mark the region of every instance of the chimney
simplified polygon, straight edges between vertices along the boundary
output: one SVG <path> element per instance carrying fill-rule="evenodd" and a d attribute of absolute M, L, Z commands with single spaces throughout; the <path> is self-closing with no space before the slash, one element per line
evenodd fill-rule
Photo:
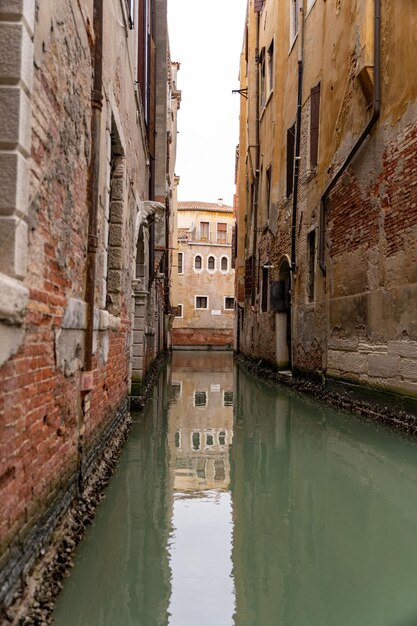
<path fill-rule="evenodd" d="M 218 206 L 222 206 L 224 205 L 223 198 L 218 198 L 218 202 L 217 200 Z"/>

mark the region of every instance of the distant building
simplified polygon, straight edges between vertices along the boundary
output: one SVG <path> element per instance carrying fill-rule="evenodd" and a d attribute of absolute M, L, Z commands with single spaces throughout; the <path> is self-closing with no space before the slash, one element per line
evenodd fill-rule
<path fill-rule="evenodd" d="M 172 332 L 172 344 L 174 348 L 185 347 L 232 346 L 233 340 L 234 296 L 234 271 L 231 260 L 231 251 L 232 233 L 234 224 L 233 207 L 224 205 L 220 199 L 217 203 L 193 202 L 179 202 L 177 209 L 178 241 L 177 264 L 177 277 L 172 295 L 172 301 L 176 311 Z"/>

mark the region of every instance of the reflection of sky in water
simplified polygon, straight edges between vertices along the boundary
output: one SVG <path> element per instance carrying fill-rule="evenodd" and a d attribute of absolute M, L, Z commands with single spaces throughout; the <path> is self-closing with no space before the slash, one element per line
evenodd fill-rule
<path fill-rule="evenodd" d="M 172 593 L 169 609 L 170 615 L 169 626 L 226 626 L 231 624 L 234 611 L 234 586 L 232 576 L 231 548 L 232 542 L 232 518 L 231 497 L 229 492 L 223 493 L 212 491 L 195 493 L 192 498 L 180 493 L 175 496 L 173 511 L 173 529 L 170 542 L 170 566 L 172 574 Z"/>

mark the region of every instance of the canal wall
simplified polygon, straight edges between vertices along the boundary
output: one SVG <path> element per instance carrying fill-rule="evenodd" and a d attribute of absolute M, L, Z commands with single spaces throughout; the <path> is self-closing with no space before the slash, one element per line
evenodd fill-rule
<path fill-rule="evenodd" d="M 255 376 L 276 384 L 284 385 L 318 400 L 359 416 L 364 419 L 387 424 L 394 428 L 414 435 L 417 434 L 417 402 L 409 398 L 370 389 L 364 386 L 324 378 L 320 381 L 317 379 L 285 374 L 279 371 L 273 363 L 259 358 L 255 358 L 242 354 L 235 354 L 235 361 Z"/>

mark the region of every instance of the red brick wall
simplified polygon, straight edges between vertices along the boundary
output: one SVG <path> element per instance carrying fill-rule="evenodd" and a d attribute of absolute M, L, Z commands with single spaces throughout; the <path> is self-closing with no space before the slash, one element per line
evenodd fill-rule
<path fill-rule="evenodd" d="M 233 344 L 233 330 L 225 329 L 172 329 L 172 341 L 173 347 L 178 346 L 207 346 L 205 345 L 221 346 Z"/>

